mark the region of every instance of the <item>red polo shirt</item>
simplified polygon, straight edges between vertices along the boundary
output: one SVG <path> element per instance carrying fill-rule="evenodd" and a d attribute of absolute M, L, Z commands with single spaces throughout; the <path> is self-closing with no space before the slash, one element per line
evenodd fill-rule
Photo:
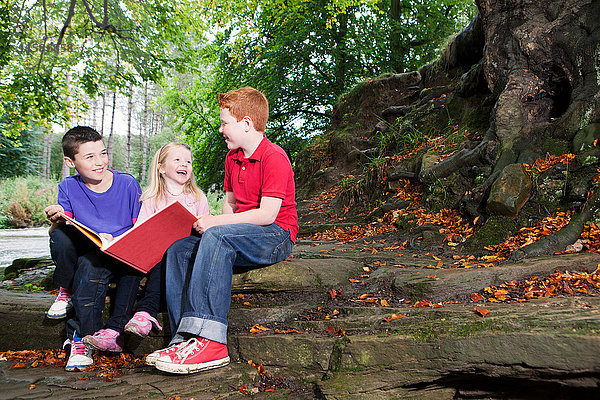
<path fill-rule="evenodd" d="M 274 223 L 290 232 L 290 239 L 295 242 L 298 230 L 297 214 L 296 209 L 294 175 L 289 158 L 282 148 L 268 140 L 265 136 L 253 154 L 249 158 L 244 158 L 243 150 L 239 149 L 228 151 L 225 162 L 225 174 L 224 187 L 226 191 L 233 192 L 236 202 L 236 213 L 259 208 L 261 199 L 264 196 L 282 199 L 281 207 Z"/>

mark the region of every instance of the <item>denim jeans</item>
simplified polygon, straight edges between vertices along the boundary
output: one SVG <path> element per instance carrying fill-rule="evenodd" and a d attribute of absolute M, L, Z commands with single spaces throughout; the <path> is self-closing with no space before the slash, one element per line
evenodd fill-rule
<path fill-rule="evenodd" d="M 94 244 L 79 231 L 71 225 L 62 224 L 50 232 L 50 251 L 52 259 L 56 267 L 53 276 L 53 280 L 57 285 L 68 289 L 72 289 L 75 272 L 78 258 L 83 255 L 91 251 L 97 250 L 97 246 Z"/>
<path fill-rule="evenodd" d="M 152 317 L 156 318 L 164 296 L 160 296 L 164 293 L 164 274 L 163 261 L 161 261 L 150 270 L 146 275 L 147 279 L 145 285 L 144 294 L 137 304 L 136 309 L 137 312 L 144 311 L 151 315 Z"/>
<path fill-rule="evenodd" d="M 231 302 L 231 291 L 233 266 L 266 266 L 282 261 L 290 255 L 293 245 L 288 232 L 275 224 L 264 226 L 248 224 L 232 224 L 209 228 L 200 238 L 192 236 L 179 240 L 169 247 L 166 254 L 166 295 L 170 324 L 174 335 L 171 344 L 183 341 L 186 334 L 200 337 L 226 344 L 227 324 L 227 315 Z"/>
<path fill-rule="evenodd" d="M 105 300 L 109 282 L 113 279 L 117 279 L 117 288 L 111 309 L 110 316 L 104 327 L 122 332 L 125 325 L 131 317 L 133 306 L 135 302 L 139 284 L 143 274 L 97 249 L 78 257 L 73 286 L 72 300 L 74 313 L 74 317 L 67 321 L 67 337 L 72 338 L 75 331 L 81 337 L 94 333 L 103 328 L 102 314 L 105 304 Z"/>

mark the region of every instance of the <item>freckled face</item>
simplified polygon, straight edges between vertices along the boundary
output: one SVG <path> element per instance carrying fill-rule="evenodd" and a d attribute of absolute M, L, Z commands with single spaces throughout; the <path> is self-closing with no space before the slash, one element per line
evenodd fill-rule
<path fill-rule="evenodd" d="M 160 167 L 160 172 L 165 180 L 169 183 L 182 186 L 190 180 L 192 176 L 192 156 L 190 150 L 184 147 L 179 146 L 170 149 L 165 161 Z"/>
<path fill-rule="evenodd" d="M 223 136 L 229 150 L 233 150 L 242 147 L 245 137 L 246 130 L 244 128 L 244 120 L 237 121 L 235 117 L 233 117 L 228 109 L 220 109 L 220 117 L 221 123 L 219 131 Z"/>

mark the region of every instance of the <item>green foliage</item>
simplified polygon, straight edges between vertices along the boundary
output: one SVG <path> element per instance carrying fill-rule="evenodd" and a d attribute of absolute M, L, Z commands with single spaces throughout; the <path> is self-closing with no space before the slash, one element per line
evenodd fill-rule
<path fill-rule="evenodd" d="M 20 176 L 35 173 L 39 165 L 39 157 L 37 156 L 40 152 L 40 147 L 36 137 L 40 135 L 28 130 L 24 130 L 15 134 L 11 134 L 5 130 L 5 125 L 0 118 L 0 179 L 8 177 Z"/>
<path fill-rule="evenodd" d="M 131 83 L 138 84 L 143 81 L 160 82 L 168 70 L 181 70 L 192 65 L 185 60 L 194 52 L 193 44 L 202 40 L 203 25 L 194 2 L 182 0 L 175 2 L 160 0 L 142 1 L 124 0 L 107 2 L 98 0 L 70 2 L 63 0 L 47 0 L 43 2 L 25 2 L 6 0 L 0 13 L 0 24 L 2 28 L 0 52 L 0 111 L 7 113 L 13 130 L 17 132 L 33 122 L 50 127 L 52 123 L 64 123 L 85 110 L 84 95 L 95 96 L 102 85 L 124 93 Z"/>
<path fill-rule="evenodd" d="M 46 206 L 57 203 L 57 182 L 52 180 L 45 180 L 38 176 L 25 176 L 4 179 L 0 181 L 0 226 L 7 227 L 41 226 L 47 222 L 43 211 Z"/>
<path fill-rule="evenodd" d="M 222 206 L 224 202 L 224 194 L 221 192 L 210 191 L 205 193 L 207 197 L 210 209 L 210 215 L 218 215 L 222 213 Z"/>
<path fill-rule="evenodd" d="M 306 139 L 323 132 L 330 120 L 334 105 L 342 94 L 362 81 L 386 72 L 402 72 L 419 66 L 434 59 L 443 40 L 468 22 L 474 9 L 471 3 L 464 0 L 442 0 L 426 2 L 385 0 L 381 2 L 346 0 L 290 1 L 273 0 L 265 2 L 200 1 L 215 39 L 200 46 L 196 56 L 197 64 L 208 67 L 195 71 L 201 75 L 194 80 L 176 79 L 164 100 L 173 110 L 177 126 L 194 146 L 195 170 L 202 186 L 222 185 L 223 161 L 226 150 L 217 128 L 218 123 L 217 94 L 246 85 L 252 86 L 264 92 L 270 103 L 270 121 L 267 127 L 267 136 L 286 150 L 292 160 L 304 148 Z M 390 34 L 393 27 L 399 27 L 397 34 Z M 390 10 L 399 8 L 401 12 L 395 14 Z"/>

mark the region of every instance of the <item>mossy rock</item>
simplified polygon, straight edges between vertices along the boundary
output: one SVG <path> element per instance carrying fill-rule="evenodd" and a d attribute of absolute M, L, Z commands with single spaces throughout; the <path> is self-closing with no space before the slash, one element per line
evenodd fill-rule
<path fill-rule="evenodd" d="M 588 150 L 593 147 L 593 144 L 596 139 L 600 139 L 600 123 L 594 123 L 587 125 L 584 129 L 579 130 L 573 139 L 572 144 L 572 150 L 576 153 L 580 153 Z"/>
<path fill-rule="evenodd" d="M 521 228 L 523 221 L 503 216 L 491 216 L 463 245 L 463 250 L 477 255 L 487 252 L 484 248 L 486 246 L 499 244 L 511 236 Z"/>
<path fill-rule="evenodd" d="M 15 278 L 19 276 L 23 270 L 28 269 L 32 269 L 45 267 L 53 265 L 53 260 L 49 257 L 39 257 L 37 258 L 22 258 L 13 260 L 12 264 L 5 268 L 4 273 L 4 279 L 11 279 Z"/>

